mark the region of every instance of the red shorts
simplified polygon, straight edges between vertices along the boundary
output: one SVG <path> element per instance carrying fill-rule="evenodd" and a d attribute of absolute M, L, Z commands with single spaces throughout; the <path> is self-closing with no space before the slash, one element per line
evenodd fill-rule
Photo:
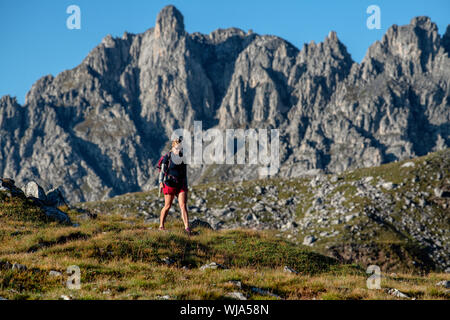
<path fill-rule="evenodd" d="M 173 195 L 177 196 L 179 193 L 187 192 L 187 187 L 188 186 L 184 185 L 180 188 L 175 188 L 167 186 L 164 182 L 163 192 L 166 196 L 166 194 Z"/>

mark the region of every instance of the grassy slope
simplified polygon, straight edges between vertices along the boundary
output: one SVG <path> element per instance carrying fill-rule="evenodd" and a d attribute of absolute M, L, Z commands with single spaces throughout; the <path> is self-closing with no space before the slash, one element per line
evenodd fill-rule
<path fill-rule="evenodd" d="M 381 181 L 394 183 L 398 186 L 394 190 L 376 189 L 393 200 L 388 209 L 380 209 L 380 211 L 389 211 L 390 218 L 397 222 L 407 218 L 423 221 L 423 225 L 434 231 L 438 238 L 448 237 L 449 223 L 448 209 L 444 209 L 434 195 L 433 189 L 437 187 L 450 189 L 450 148 L 423 157 L 387 164 L 377 167 L 358 169 L 337 175 L 338 181 L 331 182 L 332 175 L 325 176 L 328 183 L 335 186 L 331 194 L 323 198 L 323 202 L 328 205 L 331 197 L 338 194 L 340 198 L 345 198 L 342 204 L 352 213 L 360 213 L 359 216 L 346 223 L 325 226 L 315 222 L 312 227 L 288 235 L 291 241 L 301 244 L 305 236 L 310 234 L 317 236 L 324 231 L 330 234 L 339 231 L 337 236 L 318 237 L 318 241 L 314 243 L 314 250 L 323 254 L 337 256 L 353 263 L 360 263 L 364 265 L 377 264 L 384 270 L 395 272 L 409 272 L 435 269 L 424 248 L 407 232 L 394 227 L 389 222 L 377 223 L 364 212 L 369 205 L 376 208 L 380 205 L 368 198 L 360 196 L 356 193 L 357 188 L 354 184 L 367 177 L 372 177 L 370 184 L 374 187 Z M 269 203 L 297 196 L 300 200 L 296 209 L 298 221 L 303 220 L 320 186 L 311 188 L 311 178 L 284 179 L 275 178 L 259 180 L 244 181 L 239 189 L 232 183 L 209 183 L 192 187 L 189 195 L 192 199 L 193 193 L 206 195 L 206 208 L 225 208 L 231 203 L 240 208 L 250 208 L 256 203 L 247 200 L 254 197 L 260 200 L 267 195 L 255 195 L 254 190 L 255 186 L 269 187 L 274 186 L 280 191 L 276 197 L 270 198 Z M 156 189 L 148 192 L 139 192 L 122 195 L 103 201 L 84 203 L 83 206 L 100 214 L 109 214 L 113 213 L 132 216 L 143 217 L 141 211 L 145 209 L 157 217 L 163 201 L 156 198 Z M 418 204 L 419 200 L 415 195 L 425 191 L 429 194 L 424 198 L 430 211 L 425 212 Z M 141 202 L 157 203 L 154 208 L 142 208 Z M 270 220 L 272 215 L 266 212 L 261 218 L 262 221 Z M 413 162 L 415 167 L 401 167 L 405 162 Z M 245 214 L 241 209 L 236 212 L 237 220 Z M 354 227 L 360 232 L 357 237 L 351 232 Z M 221 192 L 208 192 L 210 187 L 214 187 Z M 406 206 L 405 202 L 408 197 L 413 205 Z M 332 212 L 335 209 L 331 206 L 326 209 Z M 285 237 L 291 231 L 283 232 Z M 442 178 L 436 179 L 438 172 Z M 190 198 L 189 204 L 195 202 Z"/>
<path fill-rule="evenodd" d="M 12 299 L 58 299 L 63 293 L 77 299 L 155 299 L 166 294 L 175 299 L 217 299 L 226 298 L 226 294 L 233 291 L 240 291 L 252 299 L 274 299 L 252 292 L 252 286 L 265 289 L 285 299 L 392 299 L 384 290 L 367 290 L 366 285 L 367 276 L 359 266 L 339 264 L 334 260 L 315 253 L 310 250 L 276 238 L 271 233 L 239 230 L 218 232 L 199 228 L 196 235 L 189 239 L 179 231 L 182 227 L 178 222 L 170 221 L 172 229 L 168 232 L 158 232 L 155 224 L 151 230 L 139 220 L 117 216 L 103 217 L 84 223 L 79 228 L 58 226 L 54 224 L 38 225 L 34 222 L 7 219 L 1 216 L 0 281 L 0 296 Z M 383 278 L 381 284 L 383 288 L 395 287 L 413 297 L 427 299 L 450 299 L 445 289 L 435 286 L 436 282 L 450 278 L 447 274 L 431 273 L 425 276 L 402 274 Z M 64 272 L 69 265 L 79 265 L 82 275 L 82 289 L 78 291 L 65 288 L 64 283 L 67 277 Z M 230 269 L 201 271 L 198 267 L 212 261 L 226 265 Z M 5 267 L 6 262 L 25 264 L 29 270 L 17 271 Z M 282 271 L 285 264 L 300 272 L 298 276 Z M 49 276 L 50 269 L 63 272 L 62 278 Z M 236 288 L 230 280 L 242 281 L 242 289 Z M 175 262 L 170 266 L 161 260 L 168 257 Z"/>
<path fill-rule="evenodd" d="M 25 199 L 18 198 L 11 200 L 0 194 L 0 296 L 11 299 L 57 299 L 63 294 L 79 299 L 156 299 L 167 294 L 173 299 L 225 299 L 228 292 L 239 291 L 251 299 L 272 299 L 276 297 L 263 296 L 252 291 L 252 287 L 263 288 L 285 299 L 396 299 L 384 290 L 370 290 L 366 288 L 367 276 L 363 268 L 357 265 L 346 265 L 317 253 L 325 248 L 319 244 L 316 249 L 302 246 L 292 241 L 280 239 L 275 231 L 225 230 L 215 231 L 199 228 L 196 235 L 190 238 L 181 233 L 182 227 L 179 221 L 168 220 L 169 232 L 159 232 L 156 224 L 145 224 L 141 218 L 132 214 L 128 217 L 122 216 L 123 212 L 111 203 L 128 203 L 131 208 L 149 195 L 145 192 L 125 195 L 103 202 L 91 203 L 91 207 L 100 207 L 111 215 L 101 215 L 95 220 L 81 220 L 79 213 L 63 208 L 80 227 L 63 226 L 43 220 L 43 216 Z M 450 295 L 447 289 L 436 286 L 437 281 L 450 280 L 450 274 L 440 273 L 415 274 L 408 272 L 395 274 L 384 274 L 381 283 L 382 288 L 396 288 L 412 297 L 419 299 L 449 299 Z M 389 175 L 392 179 L 394 170 L 399 170 L 399 164 L 390 164 L 380 168 L 364 169 L 342 175 L 343 179 L 359 179 L 359 175 Z M 82 290 L 68 290 L 63 283 L 67 278 L 65 271 L 69 265 L 79 265 L 82 276 Z M 199 267 L 212 261 L 226 265 L 230 269 L 201 271 Z M 287 181 L 305 192 L 305 200 L 309 191 L 302 179 Z M 25 264 L 29 269 L 23 271 L 11 270 L 5 262 Z M 402 241 L 387 232 L 385 236 L 372 241 L 385 242 Z M 286 265 L 300 272 L 296 275 L 282 271 Z M 64 273 L 61 277 L 48 276 L 51 269 Z M 243 288 L 237 288 L 230 280 L 240 280 Z M 260 181 L 269 184 L 281 183 L 280 179 Z M 175 262 L 169 266 L 162 260 L 167 256 Z M 246 182 L 247 192 L 253 188 L 255 182 Z M 298 209 L 300 218 L 303 210 L 301 204 Z M 195 188 L 208 188 L 204 185 Z M 413 161 L 424 161 L 420 158 Z"/>

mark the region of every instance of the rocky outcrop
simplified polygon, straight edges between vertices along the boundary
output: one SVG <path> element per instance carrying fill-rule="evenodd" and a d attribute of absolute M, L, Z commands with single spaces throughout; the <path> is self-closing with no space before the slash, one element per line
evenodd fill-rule
<path fill-rule="evenodd" d="M 435 25 L 428 17 L 415 17 L 408 26 L 391 26 L 381 40 L 371 46 L 361 64 L 355 63 L 335 32 L 330 32 L 323 42 L 305 44 L 301 50 L 279 37 L 255 34 L 234 28 L 217 30 L 208 35 L 185 32 L 183 15 L 174 6 L 167 6 L 158 14 L 155 26 L 140 34 L 124 33 L 120 39 L 107 35 L 77 67 L 54 76 L 44 76 L 33 85 L 22 107 L 10 95 L 0 98 L 0 175 L 13 177 L 22 187 L 33 179 L 47 190 L 61 185 L 61 191 L 70 202 L 103 199 L 122 193 L 148 189 L 156 183 L 155 165 L 173 130 L 182 127 L 192 131 L 193 120 L 201 120 L 204 128 L 276 128 L 280 130 L 280 175 L 290 177 L 319 172 L 340 172 L 347 169 L 371 166 L 421 155 L 450 146 L 450 92 L 449 27 L 441 38 Z M 218 169 L 203 166 L 190 169 L 189 179 L 194 183 L 213 173 L 211 179 L 236 180 L 255 178 L 259 174 L 252 166 L 222 166 Z"/>
<path fill-rule="evenodd" d="M 31 181 L 27 184 L 25 192 L 15 186 L 15 180 L 8 178 L 0 178 L 0 191 L 6 193 L 6 197 L 10 200 L 14 198 L 31 199 L 33 207 L 38 207 L 46 217 L 46 220 L 55 221 L 65 224 L 71 224 L 71 219 L 66 213 L 58 209 L 57 207 L 64 204 L 67 204 L 60 190 L 56 188 L 50 191 L 46 195 L 43 188 L 34 181 Z M 20 212 L 20 215 L 26 215 L 28 212 Z M 1 197 L 0 203 L 5 200 Z"/>

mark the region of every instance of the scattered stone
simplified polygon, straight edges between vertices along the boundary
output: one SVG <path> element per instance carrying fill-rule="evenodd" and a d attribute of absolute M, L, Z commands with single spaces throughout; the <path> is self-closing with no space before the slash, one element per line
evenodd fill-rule
<path fill-rule="evenodd" d="M 24 265 L 16 263 L 15 262 L 12 266 L 12 270 L 23 271 L 27 270 L 27 267 Z"/>
<path fill-rule="evenodd" d="M 265 206 L 261 203 L 259 202 L 253 206 L 252 209 L 255 212 L 261 212 L 265 210 Z"/>
<path fill-rule="evenodd" d="M 434 195 L 437 197 L 442 197 L 442 196 L 444 192 L 443 190 L 437 187 L 432 191 L 434 191 Z"/>
<path fill-rule="evenodd" d="M 415 166 L 414 162 L 408 162 L 404 163 L 401 167 L 404 168 L 413 167 Z"/>
<path fill-rule="evenodd" d="M 295 270 L 287 266 L 284 266 L 284 272 L 296 274 L 297 274 L 299 273 Z"/>
<path fill-rule="evenodd" d="M 313 206 L 315 207 L 323 203 L 323 202 L 322 198 L 319 197 L 317 198 L 313 201 Z"/>
<path fill-rule="evenodd" d="M 262 295 L 266 296 L 270 296 L 274 297 L 282 299 L 281 298 L 281 297 L 267 290 L 262 289 L 257 287 L 253 287 L 251 288 L 252 292 Z"/>
<path fill-rule="evenodd" d="M 62 273 L 58 271 L 51 270 L 49 273 L 49 276 L 55 277 L 59 277 L 62 276 Z"/>
<path fill-rule="evenodd" d="M 190 224 L 191 229 L 193 229 L 199 227 L 200 227 L 213 230 L 212 226 L 207 222 L 199 219 L 197 218 L 195 218 Z"/>
<path fill-rule="evenodd" d="M 229 209 L 227 208 L 223 208 L 221 209 L 211 209 L 211 214 L 217 217 L 220 217 L 228 213 L 229 211 Z"/>
<path fill-rule="evenodd" d="M 62 300 L 72 300 L 72 298 L 66 295 L 61 295 L 60 298 Z"/>
<path fill-rule="evenodd" d="M 224 296 L 229 297 L 233 299 L 240 300 L 247 300 L 246 296 L 240 292 L 235 291 L 233 292 L 228 293 Z"/>
<path fill-rule="evenodd" d="M 200 270 L 213 269 L 227 269 L 226 267 L 222 265 L 215 262 L 213 262 L 209 264 L 206 264 L 200 267 Z"/>
<path fill-rule="evenodd" d="M 157 296 L 157 299 L 160 300 L 169 300 L 172 298 L 168 295 L 163 295 L 165 296 Z"/>
<path fill-rule="evenodd" d="M 171 265 L 175 263 L 176 262 L 168 257 L 166 257 L 161 260 L 166 264 L 170 266 Z"/>
<path fill-rule="evenodd" d="M 401 298 L 408 298 L 410 297 L 406 295 L 406 294 L 402 292 L 397 289 L 393 288 L 392 288 L 388 290 L 388 293 L 396 297 Z"/>
<path fill-rule="evenodd" d="M 259 186 L 257 186 L 253 189 L 255 189 L 255 194 L 258 195 L 259 195 L 263 193 L 264 189 Z"/>
<path fill-rule="evenodd" d="M 249 213 L 247 214 L 242 218 L 246 221 L 256 221 L 258 220 L 256 216 L 253 213 Z"/>
<path fill-rule="evenodd" d="M 448 280 L 443 280 L 435 284 L 438 286 L 442 286 L 448 289 L 450 289 L 450 281 Z"/>
<path fill-rule="evenodd" d="M 394 189 L 395 185 L 391 182 L 386 182 L 381 185 L 384 189 L 385 189 L 389 191 L 390 190 Z"/>
<path fill-rule="evenodd" d="M 303 241 L 303 245 L 311 246 L 317 239 L 312 235 L 309 235 L 305 237 Z"/>

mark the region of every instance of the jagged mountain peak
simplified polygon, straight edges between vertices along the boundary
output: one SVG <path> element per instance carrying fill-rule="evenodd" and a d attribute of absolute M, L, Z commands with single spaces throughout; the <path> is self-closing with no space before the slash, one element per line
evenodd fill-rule
<path fill-rule="evenodd" d="M 450 25 L 448 25 L 446 29 L 446 31 L 443 35 L 442 40 L 442 45 L 444 49 L 450 57 Z"/>
<path fill-rule="evenodd" d="M 384 51 L 404 59 L 415 59 L 423 53 L 437 52 L 440 40 L 437 25 L 431 21 L 429 17 L 421 16 L 412 19 L 409 25 L 399 26 L 395 24 L 390 27 L 385 34 L 380 42 L 376 42 L 368 51 L 368 55 L 377 54 L 376 50 L 372 50 L 372 48 L 377 48 L 377 44 L 383 47 Z"/>
<path fill-rule="evenodd" d="M 337 35 L 336 31 L 330 31 L 328 35 L 324 39 L 324 41 L 317 43 L 312 39 L 309 44 L 305 43 L 301 51 L 302 54 L 306 56 L 313 54 L 320 54 L 332 52 L 338 53 L 344 57 L 350 56 L 347 51 L 346 47 L 340 40 Z"/>
<path fill-rule="evenodd" d="M 158 14 L 155 27 L 139 34 L 125 34 L 121 37 L 106 36 L 88 55 L 79 66 L 62 72 L 55 77 L 45 76 L 38 80 L 27 94 L 25 108 L 18 108 L 9 96 L 0 99 L 0 176 L 11 176 L 19 183 L 34 180 L 61 186 L 66 197 L 71 201 L 103 199 L 126 192 L 151 189 L 156 179 L 154 166 L 173 130 L 182 127 L 191 131 L 193 121 L 201 120 L 205 128 L 280 128 L 281 152 L 280 176 L 297 176 L 316 170 L 335 172 L 421 155 L 450 145 L 448 95 L 450 62 L 442 47 L 449 49 L 450 32 L 448 28 L 441 40 L 434 25 L 428 17 L 416 17 L 409 25 L 390 28 L 384 37 L 370 48 L 367 56 L 361 65 L 354 62 L 335 32 L 331 31 L 322 42 L 306 44 L 301 51 L 281 38 L 269 35 L 260 35 L 234 28 L 218 29 L 207 35 L 198 33 L 186 34 L 183 15 L 173 6 L 166 6 Z M 227 180 L 257 178 L 255 167 L 218 166 L 219 171 L 208 171 L 208 165 L 189 169 L 192 183 L 207 173 Z M 405 83 L 412 83 L 416 76 L 423 81 L 407 88 Z M 427 75 L 430 66 L 434 68 L 433 77 Z M 409 50 L 406 57 L 402 50 Z"/>
<path fill-rule="evenodd" d="M 430 17 L 426 16 L 418 16 L 413 18 L 412 18 L 410 22 L 410 25 L 420 27 L 420 28 L 432 31 L 437 31 L 437 25 L 433 22 L 432 21 Z"/>
<path fill-rule="evenodd" d="M 172 5 L 168 5 L 163 8 L 159 13 L 156 20 L 155 31 L 157 37 L 160 36 L 164 37 L 164 36 L 172 34 L 177 34 L 179 35 L 185 33 L 184 18 L 180 11 L 176 7 Z"/>
<path fill-rule="evenodd" d="M 0 97 L 0 105 L 7 104 L 17 104 L 17 98 L 15 97 L 13 97 L 9 95 L 5 95 L 5 96 Z"/>

